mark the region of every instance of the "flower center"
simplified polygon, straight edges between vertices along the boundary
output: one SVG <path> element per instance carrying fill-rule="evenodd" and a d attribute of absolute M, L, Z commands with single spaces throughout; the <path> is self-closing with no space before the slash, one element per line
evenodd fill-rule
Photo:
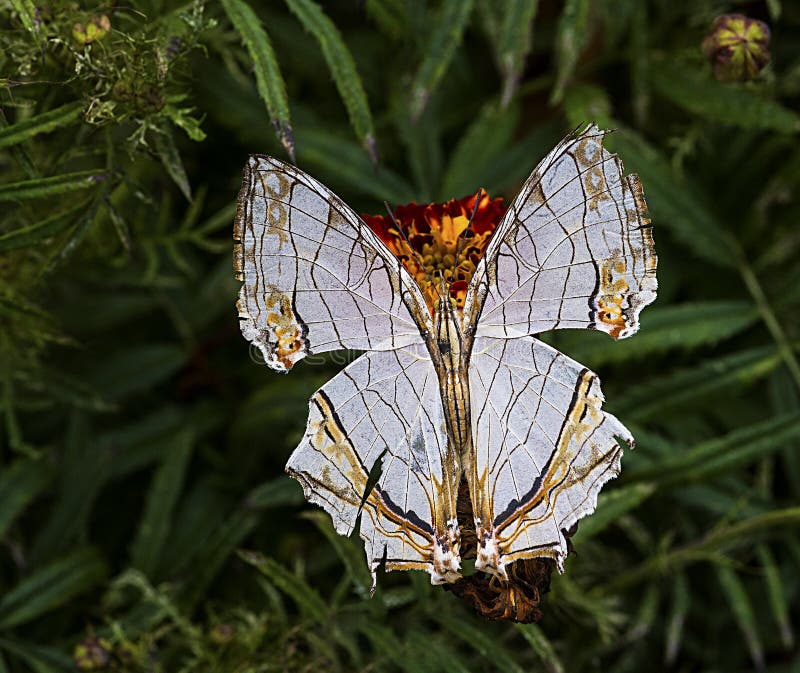
<path fill-rule="evenodd" d="M 501 198 L 491 199 L 483 189 L 477 194 L 443 203 L 421 204 L 413 203 L 395 208 L 393 213 L 394 221 L 388 216 L 362 216 L 367 225 L 374 231 L 401 262 L 420 287 L 429 309 L 433 314 L 439 295 L 440 278 L 445 280 L 451 297 L 459 310 L 463 309 L 469 282 L 495 230 L 506 210 Z"/>

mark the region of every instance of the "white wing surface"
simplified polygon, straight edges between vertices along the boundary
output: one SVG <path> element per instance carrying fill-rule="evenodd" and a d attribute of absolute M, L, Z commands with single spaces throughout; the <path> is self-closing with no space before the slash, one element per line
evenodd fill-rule
<path fill-rule="evenodd" d="M 459 473 L 457 456 L 449 454 L 443 412 L 437 377 L 424 346 L 412 346 L 394 351 L 364 353 L 312 396 L 306 435 L 289 460 L 286 470 L 302 483 L 306 497 L 328 511 L 339 534 L 350 535 L 361 512 L 360 534 L 365 542 L 367 559 L 373 573 L 386 554 L 386 569 L 419 569 L 428 571 L 434 584 L 458 578 L 459 561 L 456 501 Z M 367 493 L 368 478 L 375 462 L 381 460 L 382 473 L 374 488 Z"/>
<path fill-rule="evenodd" d="M 477 567 L 504 577 L 506 563 L 537 556 L 551 556 L 561 567 L 568 550 L 564 533 L 579 519 L 594 511 L 598 492 L 604 483 L 619 474 L 622 449 L 617 437 L 632 445 L 633 440 L 628 430 L 613 416 L 601 411 L 603 399 L 597 375 L 535 338 L 523 337 L 516 339 L 477 338 L 475 342 L 470 369 L 474 462 L 469 479 L 479 545 Z"/>
<path fill-rule="evenodd" d="M 341 349 L 390 350 L 422 341 L 418 324 L 424 329 L 431 319 L 419 290 L 404 268 L 362 220 L 334 194 L 304 172 L 270 157 L 254 155 L 245 167 L 243 186 L 239 196 L 234 238 L 239 242 L 234 251 L 235 268 L 242 283 L 238 305 L 243 335 L 261 350 L 268 365 L 284 372 L 308 354 Z"/>
<path fill-rule="evenodd" d="M 601 147 L 605 132 L 592 125 L 581 133 L 567 137 L 535 169 L 503 218 L 472 279 L 465 304 L 465 323 L 477 329 L 477 335 L 506 338 L 535 334 L 555 328 L 586 328 L 602 330 L 619 339 L 637 332 L 639 311 L 655 299 L 657 262 L 641 185 L 636 175 L 624 176 L 621 160 Z"/>

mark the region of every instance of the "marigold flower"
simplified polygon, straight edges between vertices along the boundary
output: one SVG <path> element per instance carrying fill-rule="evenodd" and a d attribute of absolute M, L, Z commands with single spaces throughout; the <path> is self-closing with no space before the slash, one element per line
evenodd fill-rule
<path fill-rule="evenodd" d="M 394 221 L 387 215 L 362 215 L 365 222 L 400 260 L 419 286 L 432 313 L 438 297 L 439 279 L 443 278 L 449 285 L 450 294 L 458 309 L 462 309 L 471 277 L 506 209 L 501 198 L 492 199 L 482 188 L 478 193 L 444 203 L 418 204 L 414 202 L 396 207 L 393 212 Z"/>

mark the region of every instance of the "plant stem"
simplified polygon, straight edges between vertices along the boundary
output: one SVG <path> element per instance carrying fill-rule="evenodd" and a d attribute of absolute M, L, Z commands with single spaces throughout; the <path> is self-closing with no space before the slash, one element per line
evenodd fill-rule
<path fill-rule="evenodd" d="M 764 513 L 711 531 L 701 539 L 672 551 L 649 558 L 630 571 L 622 575 L 602 588 L 602 592 L 607 595 L 612 595 L 655 574 L 664 574 L 684 564 L 692 561 L 706 559 L 728 544 L 751 544 L 755 537 L 773 527 L 791 526 L 800 524 L 800 506 Z"/>
<path fill-rule="evenodd" d="M 763 320 L 779 348 L 780 353 L 798 388 L 800 391 L 800 364 L 782 327 L 771 307 L 757 276 L 743 254 L 739 254 L 739 267 L 743 280 L 755 302 Z"/>

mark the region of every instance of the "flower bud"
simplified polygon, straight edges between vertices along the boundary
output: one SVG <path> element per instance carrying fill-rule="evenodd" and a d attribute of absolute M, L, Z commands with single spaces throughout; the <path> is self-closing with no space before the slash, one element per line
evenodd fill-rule
<path fill-rule="evenodd" d="M 73 28 L 73 38 L 82 46 L 100 40 L 110 31 L 111 27 L 109 18 L 105 15 L 99 15 L 91 18 L 88 24 L 84 25 L 80 23 L 76 23 Z"/>
<path fill-rule="evenodd" d="M 702 42 L 703 53 L 712 64 L 715 77 L 723 82 L 746 81 L 754 79 L 770 61 L 769 45 L 770 37 L 769 27 L 763 22 L 740 14 L 727 14 L 717 17 L 713 22 L 711 31 Z"/>
<path fill-rule="evenodd" d="M 109 665 L 111 653 L 111 644 L 107 639 L 95 636 L 89 636 L 76 646 L 74 652 L 74 658 L 76 666 L 79 670 L 86 671 L 100 670 L 104 669 Z"/>

